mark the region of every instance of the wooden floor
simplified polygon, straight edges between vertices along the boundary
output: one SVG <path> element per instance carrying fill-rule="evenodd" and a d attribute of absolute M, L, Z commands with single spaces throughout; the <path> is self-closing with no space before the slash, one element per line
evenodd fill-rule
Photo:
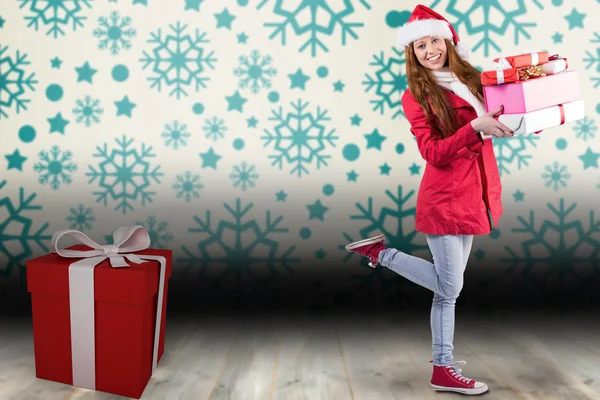
<path fill-rule="evenodd" d="M 464 398 L 461 394 L 433 392 L 428 385 L 431 375 L 431 335 L 428 312 L 407 315 L 400 311 L 385 314 L 341 315 L 290 314 L 284 317 L 251 316 L 169 317 L 165 354 L 141 399 L 235 399 L 336 400 L 441 399 Z M 467 361 L 463 375 L 487 382 L 490 390 L 482 397 L 488 399 L 600 399 L 600 323 L 597 313 L 588 312 L 566 317 L 517 315 L 513 313 L 479 316 L 458 310 L 454 347 L 454 359 Z M 123 399 L 118 396 L 68 386 L 35 378 L 30 320 L 24 319 L 0 325 L 0 399 L 20 400 L 31 399 Z"/>

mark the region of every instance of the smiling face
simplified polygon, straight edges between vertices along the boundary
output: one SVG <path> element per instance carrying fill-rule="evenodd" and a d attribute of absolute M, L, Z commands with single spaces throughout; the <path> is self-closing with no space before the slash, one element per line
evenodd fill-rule
<path fill-rule="evenodd" d="M 428 36 L 415 41 L 413 44 L 413 49 L 419 63 L 423 66 L 430 69 L 435 70 L 441 69 L 445 65 L 447 57 L 447 49 L 445 40 L 441 37 L 435 36 Z"/>

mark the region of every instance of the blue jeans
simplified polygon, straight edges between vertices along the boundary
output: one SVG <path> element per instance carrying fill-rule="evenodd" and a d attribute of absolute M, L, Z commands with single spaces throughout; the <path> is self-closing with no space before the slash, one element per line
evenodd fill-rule
<path fill-rule="evenodd" d="M 444 366 L 452 364 L 453 360 L 452 354 L 455 323 L 455 304 L 463 286 L 463 276 L 472 246 L 473 236 L 469 235 L 425 235 L 433 257 L 433 263 L 392 248 L 385 249 L 379 253 L 379 263 L 409 280 L 434 292 L 430 320 L 432 335 L 433 364 L 437 366 Z"/>

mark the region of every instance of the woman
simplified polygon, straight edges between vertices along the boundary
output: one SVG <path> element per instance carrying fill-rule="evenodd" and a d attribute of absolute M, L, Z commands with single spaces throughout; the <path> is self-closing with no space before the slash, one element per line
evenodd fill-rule
<path fill-rule="evenodd" d="M 468 51 L 459 40 L 453 28 L 443 17 L 426 7 L 418 4 L 407 22 L 398 32 L 398 44 L 405 52 L 408 83 L 409 88 L 402 97 L 403 108 L 420 152 L 426 164 L 416 202 L 416 230 L 425 234 L 434 263 L 403 253 L 401 249 L 385 248 L 383 234 L 346 245 L 346 250 L 368 257 L 371 268 L 379 264 L 434 292 L 430 320 L 432 333 L 433 367 L 431 386 L 434 390 L 459 392 L 466 394 L 480 394 L 489 390 L 486 384 L 462 376 L 458 364 L 467 364 L 463 361 L 453 362 L 452 354 L 455 319 L 455 304 L 463 285 L 463 275 L 471 249 L 473 236 L 489 234 L 493 228 L 488 213 L 496 226 L 503 211 L 501 200 L 501 185 L 491 137 L 503 138 L 513 136 L 514 132 L 495 119 L 502 109 L 485 114 L 479 71 L 466 61 Z"/>

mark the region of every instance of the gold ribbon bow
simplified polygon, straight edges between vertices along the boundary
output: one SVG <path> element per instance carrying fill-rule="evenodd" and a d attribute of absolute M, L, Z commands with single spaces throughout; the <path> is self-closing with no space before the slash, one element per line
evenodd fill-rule
<path fill-rule="evenodd" d="M 525 80 L 537 78 L 545 76 L 545 74 L 541 72 L 541 67 L 536 65 L 532 65 L 527 67 L 518 69 L 518 72 L 519 80 L 525 81 Z"/>

